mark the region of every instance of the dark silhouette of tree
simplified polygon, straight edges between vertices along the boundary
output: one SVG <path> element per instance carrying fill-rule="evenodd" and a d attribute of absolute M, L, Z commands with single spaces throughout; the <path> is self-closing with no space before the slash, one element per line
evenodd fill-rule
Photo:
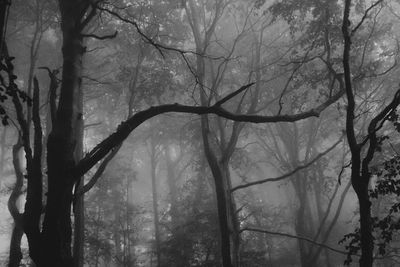
<path fill-rule="evenodd" d="M 211 23 L 206 25 L 202 32 L 196 0 L 185 1 L 181 7 L 185 9 L 189 19 L 197 48 L 192 54 L 196 63 L 194 70 L 195 78 L 200 87 L 200 105 L 170 104 L 159 104 L 134 113 L 133 108 L 129 106 L 129 117 L 119 125 L 117 129 L 87 153 L 82 156 L 83 109 L 82 82 L 84 78 L 83 67 L 83 58 L 87 49 L 85 41 L 88 37 L 103 40 L 116 37 L 116 33 L 101 35 L 91 32 L 91 25 L 97 17 L 98 13 L 106 14 L 134 27 L 144 41 L 162 56 L 167 52 L 177 53 L 187 60 L 187 51 L 173 48 L 164 45 L 156 38 L 149 37 L 140 24 L 133 19 L 124 15 L 124 10 L 102 1 L 90 0 L 59 0 L 60 21 L 63 38 L 62 45 L 63 63 L 59 98 L 51 97 L 51 132 L 44 144 L 39 113 L 39 89 L 34 87 L 32 100 L 16 87 L 16 77 L 13 71 L 12 58 L 6 53 L 2 52 L 2 68 L 7 77 L 7 81 L 1 81 L 5 92 L 9 95 L 16 111 L 17 123 L 21 133 L 21 141 L 26 157 L 27 189 L 25 211 L 23 215 L 23 228 L 28 240 L 30 258 L 39 266 L 78 266 L 83 263 L 74 262 L 71 247 L 72 237 L 71 208 L 74 201 L 73 188 L 77 188 L 78 196 L 90 188 L 81 182 L 84 175 L 101 161 L 106 165 L 119 149 L 124 141 L 135 129 L 148 120 L 161 114 L 175 112 L 201 115 L 201 127 L 204 150 L 213 177 L 217 200 L 221 255 L 223 267 L 240 266 L 239 250 L 240 234 L 246 229 L 239 229 L 236 206 L 231 183 L 229 164 L 243 126 L 244 122 L 261 123 L 293 122 L 312 117 L 317 117 L 328 107 L 340 99 L 345 91 L 348 99 L 346 127 L 347 135 L 352 154 L 352 182 L 360 201 L 362 255 L 360 265 L 371 266 L 372 262 L 370 207 L 368 197 L 369 170 L 368 165 L 372 159 L 377 143 L 376 132 L 387 118 L 387 114 L 396 109 L 398 96 L 371 121 L 367 138 L 361 144 L 357 142 L 354 130 L 354 113 L 355 105 L 349 61 L 351 37 L 359 28 L 365 18 L 349 33 L 349 19 L 350 1 L 346 1 L 343 23 L 343 33 L 345 40 L 343 59 L 344 75 L 336 73 L 330 60 L 322 58 L 328 70 L 332 84 L 339 84 L 338 90 L 333 90 L 334 86 L 326 86 L 328 92 L 312 104 L 295 112 L 287 112 L 282 101 L 285 97 L 286 89 L 280 94 L 277 112 L 270 115 L 256 114 L 257 108 L 259 83 L 247 82 L 237 82 L 232 88 L 240 88 L 227 93 L 219 86 L 224 72 L 220 72 L 212 79 L 208 79 L 206 66 L 216 67 L 216 63 L 209 60 L 208 49 L 219 20 L 230 1 L 217 1 L 211 16 Z M 221 129 L 220 138 L 215 139 L 211 134 L 214 125 L 223 126 L 222 118 L 233 121 L 231 125 L 231 134 L 226 137 Z M 48 185 L 44 210 L 42 204 L 43 178 L 42 155 L 47 147 L 47 171 Z M 255 87 L 245 106 L 233 102 L 239 98 L 245 99 L 251 87 Z M 25 117 L 24 112 L 29 113 L 22 101 L 32 102 L 32 116 Z M 164 71 L 147 73 L 148 77 L 153 80 L 160 74 L 168 76 L 168 71 Z M 370 144 L 368 150 L 362 161 L 360 145 Z M 212 94 L 206 95 L 206 84 L 212 83 Z M 76 260 L 80 261 L 79 242 L 75 247 Z M 229 60 L 220 59 L 222 63 L 217 67 L 225 68 Z M 5 113 L 0 110 L 5 125 L 8 120 Z M 155 88 L 152 83 L 143 84 L 144 88 Z M 82 226 L 77 225 L 75 236 L 82 230 Z M 212 120 L 210 114 L 222 117 Z M 31 119 L 33 124 L 32 135 L 30 129 Z M 2 42 L 3 50 L 6 51 L 6 44 Z M 206 249 L 215 248 L 214 243 Z M 159 83 L 155 89 L 162 89 Z M 93 185 L 98 178 L 91 180 Z M 43 223 L 41 217 L 44 211 Z M 132 84 L 136 81 L 133 76 Z M 231 103 L 235 104 L 233 109 Z"/>

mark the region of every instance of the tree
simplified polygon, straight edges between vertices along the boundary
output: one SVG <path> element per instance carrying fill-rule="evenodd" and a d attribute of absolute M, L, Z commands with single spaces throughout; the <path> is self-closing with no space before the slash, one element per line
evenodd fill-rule
<path fill-rule="evenodd" d="M 5 87 L 11 91 L 12 100 L 17 112 L 18 123 L 22 130 L 22 141 L 26 155 L 28 184 L 25 211 L 23 219 L 24 223 L 24 230 L 28 238 L 30 258 L 39 266 L 72 266 L 71 239 L 72 232 L 71 225 L 71 206 L 73 198 L 73 188 L 77 181 L 98 162 L 111 153 L 127 138 L 129 134 L 145 121 L 160 114 L 170 112 L 179 112 L 203 115 L 212 113 L 231 120 L 257 123 L 287 121 L 295 121 L 318 115 L 327 107 L 340 97 L 341 93 L 334 94 L 312 108 L 296 114 L 261 115 L 247 114 L 238 114 L 225 109 L 222 105 L 237 95 L 247 90 L 252 84 L 247 84 L 219 99 L 211 105 L 202 97 L 203 106 L 197 106 L 174 104 L 168 104 L 151 107 L 136 113 L 120 125 L 116 131 L 97 145 L 81 159 L 76 156 L 80 146 L 83 121 L 82 106 L 82 60 L 86 49 L 84 42 L 85 37 L 102 38 L 85 32 L 98 11 L 104 12 L 115 15 L 124 21 L 136 25 L 143 38 L 154 46 L 160 51 L 169 49 L 159 45 L 152 39 L 146 36 L 135 22 L 123 17 L 114 11 L 103 8 L 100 1 L 78 0 L 67 1 L 59 0 L 61 27 L 63 38 L 63 61 L 62 80 L 59 99 L 57 104 L 51 132 L 47 140 L 47 165 L 48 187 L 43 226 L 40 228 L 42 209 L 42 174 L 41 155 L 43 151 L 41 124 L 38 112 L 38 93 L 34 96 L 32 116 L 34 128 L 34 138 L 32 147 L 28 125 L 31 123 L 24 118 L 21 100 L 25 98 L 24 94 L 18 93 L 11 58 L 6 57 L 9 82 Z M 220 221 L 224 241 L 229 246 L 222 246 L 224 266 L 230 266 L 229 235 L 227 225 L 233 221 L 235 211 L 233 207 L 230 192 L 229 179 L 225 179 L 220 175 L 215 175 L 222 170 L 219 166 L 211 166 L 216 182 Z M 198 46 L 197 57 L 198 63 L 204 62 L 205 52 L 204 47 Z M 223 8 L 219 6 L 216 18 L 222 14 Z M 203 136 L 207 137 L 207 127 L 203 127 Z M 207 117 L 203 117 L 203 126 L 207 126 Z M 234 250 L 233 256 L 234 262 L 238 253 Z M 238 242 L 234 241 L 234 246 L 236 251 Z M 198 71 L 202 71 L 203 66 L 199 66 Z M 205 140 L 205 145 L 209 145 L 209 140 Z M 232 135 L 233 139 L 237 139 L 237 135 Z M 218 162 L 214 159 L 210 164 Z M 207 34 L 206 39 L 212 38 Z M 238 238 L 236 232 L 234 238 Z"/>
<path fill-rule="evenodd" d="M 373 265 L 373 256 L 374 244 L 372 232 L 371 201 L 368 193 L 371 176 L 370 164 L 377 149 L 379 140 L 377 136 L 377 133 L 388 119 L 390 114 L 396 112 L 396 109 L 400 103 L 400 94 L 397 90 L 392 101 L 378 112 L 370 121 L 367 130 L 366 136 L 361 142 L 357 140 L 355 121 L 355 110 L 356 104 L 352 78 L 352 72 L 350 64 L 350 55 L 352 38 L 359 29 L 368 13 L 383 1 L 378 1 L 371 5 L 366 11 L 360 22 L 352 28 L 349 27 L 351 24 L 349 19 L 351 6 L 351 0 L 346 0 L 344 8 L 342 31 L 344 39 L 343 60 L 343 64 L 347 101 L 348 101 L 346 113 L 346 133 L 351 153 L 351 159 L 352 163 L 351 172 L 351 177 L 352 185 L 358 197 L 360 213 L 360 236 L 361 256 L 359 262 L 360 266 L 364 266 L 368 267 Z M 368 144 L 368 148 L 363 151 L 363 147 Z"/>

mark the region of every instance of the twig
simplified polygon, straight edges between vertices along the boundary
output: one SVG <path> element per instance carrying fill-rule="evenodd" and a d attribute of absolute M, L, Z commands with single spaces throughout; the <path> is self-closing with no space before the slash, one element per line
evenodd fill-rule
<path fill-rule="evenodd" d="M 382 2 L 384 0 L 378 0 L 378 1 L 371 5 L 365 12 L 361 20 L 357 25 L 351 32 L 350 36 L 353 36 L 359 28 L 363 23 L 366 18 L 367 18 L 369 11 L 370 11 L 376 6 Z"/>

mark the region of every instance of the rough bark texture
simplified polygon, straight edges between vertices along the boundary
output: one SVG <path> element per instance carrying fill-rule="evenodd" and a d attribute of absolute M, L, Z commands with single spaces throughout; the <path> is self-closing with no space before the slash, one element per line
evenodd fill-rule
<path fill-rule="evenodd" d="M 59 1 L 61 16 L 61 27 L 63 34 L 63 67 L 61 91 L 56 118 L 52 131 L 49 136 L 47 145 L 48 183 L 48 187 L 46 212 L 43 224 L 43 255 L 42 253 L 43 266 L 72 266 L 71 239 L 72 232 L 70 214 L 71 216 L 72 189 L 77 178 L 73 176 L 72 170 L 75 166 L 75 149 L 78 144 L 78 121 L 82 119 L 82 115 L 79 105 L 82 69 L 82 59 L 84 51 L 83 42 L 81 34 L 82 28 L 82 16 L 86 7 L 86 1 L 77 0 L 67 1 Z"/>

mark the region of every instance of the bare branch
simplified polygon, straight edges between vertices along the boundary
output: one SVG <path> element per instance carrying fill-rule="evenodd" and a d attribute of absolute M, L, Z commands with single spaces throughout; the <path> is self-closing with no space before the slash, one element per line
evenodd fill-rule
<path fill-rule="evenodd" d="M 293 122 L 312 117 L 318 117 L 322 111 L 341 97 L 344 90 L 340 90 L 337 94 L 327 100 L 315 108 L 309 110 L 298 114 L 288 115 L 281 115 L 269 116 L 246 114 L 235 114 L 219 106 L 194 106 L 182 105 L 177 103 L 173 104 L 168 104 L 152 107 L 137 113 L 130 118 L 120 124 L 116 132 L 115 132 L 101 142 L 79 162 L 73 171 L 76 178 L 79 177 L 86 173 L 90 169 L 99 161 L 107 155 L 113 148 L 117 146 L 127 138 L 131 132 L 144 122 L 149 119 L 160 114 L 173 112 L 195 114 L 201 115 L 208 114 L 213 114 L 235 121 L 257 123 L 280 122 Z"/>
<path fill-rule="evenodd" d="M 82 187 L 81 186 L 80 190 L 75 193 L 75 198 L 80 196 L 84 194 L 90 190 L 97 182 L 99 179 L 103 174 L 107 166 L 110 162 L 115 156 L 121 148 L 122 144 L 121 144 L 109 153 L 103 160 L 93 176 L 91 178 L 89 182 Z"/>
<path fill-rule="evenodd" d="M 325 244 L 317 242 L 313 240 L 306 237 L 303 237 L 286 233 L 270 231 L 269 230 L 251 227 L 247 227 L 240 230 L 240 233 L 246 231 L 257 232 L 266 234 L 277 235 L 279 236 L 293 238 L 301 240 L 306 241 L 315 245 L 320 246 L 335 252 L 338 253 L 346 255 L 349 254 L 345 251 L 339 250 L 331 247 Z M 360 255 L 355 255 L 358 256 Z"/>
<path fill-rule="evenodd" d="M 33 97 L 32 118 L 34 126 L 34 151 L 33 160 L 35 163 L 35 168 L 41 169 L 42 142 L 42 133 L 41 120 L 39 112 L 40 99 L 39 84 L 37 79 L 36 76 L 33 78 L 34 86 Z"/>
<path fill-rule="evenodd" d="M 372 119 L 368 127 L 368 131 L 369 145 L 366 155 L 362 162 L 362 172 L 366 174 L 369 170 L 368 165 L 372 160 L 378 144 L 378 140 L 376 134 L 378 130 L 382 127 L 384 123 L 388 118 L 391 113 L 396 110 L 400 103 L 400 88 L 396 93 L 391 103 L 386 106 L 381 112 Z"/>
<path fill-rule="evenodd" d="M 50 80 L 49 89 L 49 96 L 50 110 L 50 114 L 52 125 L 55 125 L 57 106 L 56 100 L 57 96 L 57 90 L 59 83 L 59 79 L 58 81 L 57 74 L 59 73 L 59 69 L 55 69 L 52 71 L 47 67 L 39 67 L 39 69 L 42 69 L 47 70 Z"/>
<path fill-rule="evenodd" d="M 105 12 L 111 15 L 128 24 L 133 25 L 138 33 L 144 40 L 146 42 L 153 46 L 156 50 L 157 49 L 160 54 L 164 57 L 164 51 L 162 50 L 176 52 L 180 54 L 184 57 L 185 61 L 187 60 L 185 56 L 187 54 L 191 54 L 208 58 L 215 60 L 219 60 L 224 59 L 226 60 L 226 58 L 222 56 L 215 57 L 201 53 L 195 52 L 196 51 L 191 51 L 183 50 L 178 48 L 166 46 L 166 45 L 159 43 L 152 38 L 148 36 L 143 31 L 135 20 L 130 19 L 125 17 L 114 11 L 103 7 L 97 6 L 97 9 L 101 11 Z"/>
<path fill-rule="evenodd" d="M 99 36 L 95 34 L 81 34 L 82 37 L 87 38 L 92 38 L 100 40 L 110 39 L 114 39 L 117 36 L 118 32 L 119 31 L 116 31 L 112 34 L 107 35 Z"/>
<path fill-rule="evenodd" d="M 383 2 L 383 0 L 378 0 L 378 1 L 371 5 L 365 12 L 361 20 L 357 25 L 351 32 L 351 36 L 353 36 L 363 23 L 367 17 L 369 12 L 375 7 L 379 4 Z"/>
<path fill-rule="evenodd" d="M 237 90 L 232 93 L 229 94 L 220 100 L 215 103 L 214 105 L 217 106 L 221 106 L 221 105 L 234 97 L 244 91 L 248 88 L 252 86 L 254 83 L 255 82 L 251 83 L 250 83 L 244 86 L 243 86 Z"/>
<path fill-rule="evenodd" d="M 342 138 L 341 138 L 329 148 L 325 151 L 319 154 L 312 160 L 306 164 L 298 166 L 298 167 L 291 171 L 285 174 L 278 177 L 272 178 L 268 178 L 251 182 L 237 186 L 231 189 L 231 193 L 237 190 L 249 187 L 254 185 L 263 184 L 269 182 L 274 182 L 282 180 L 290 177 L 294 174 L 303 169 L 307 168 L 334 149 L 342 140 Z"/>

